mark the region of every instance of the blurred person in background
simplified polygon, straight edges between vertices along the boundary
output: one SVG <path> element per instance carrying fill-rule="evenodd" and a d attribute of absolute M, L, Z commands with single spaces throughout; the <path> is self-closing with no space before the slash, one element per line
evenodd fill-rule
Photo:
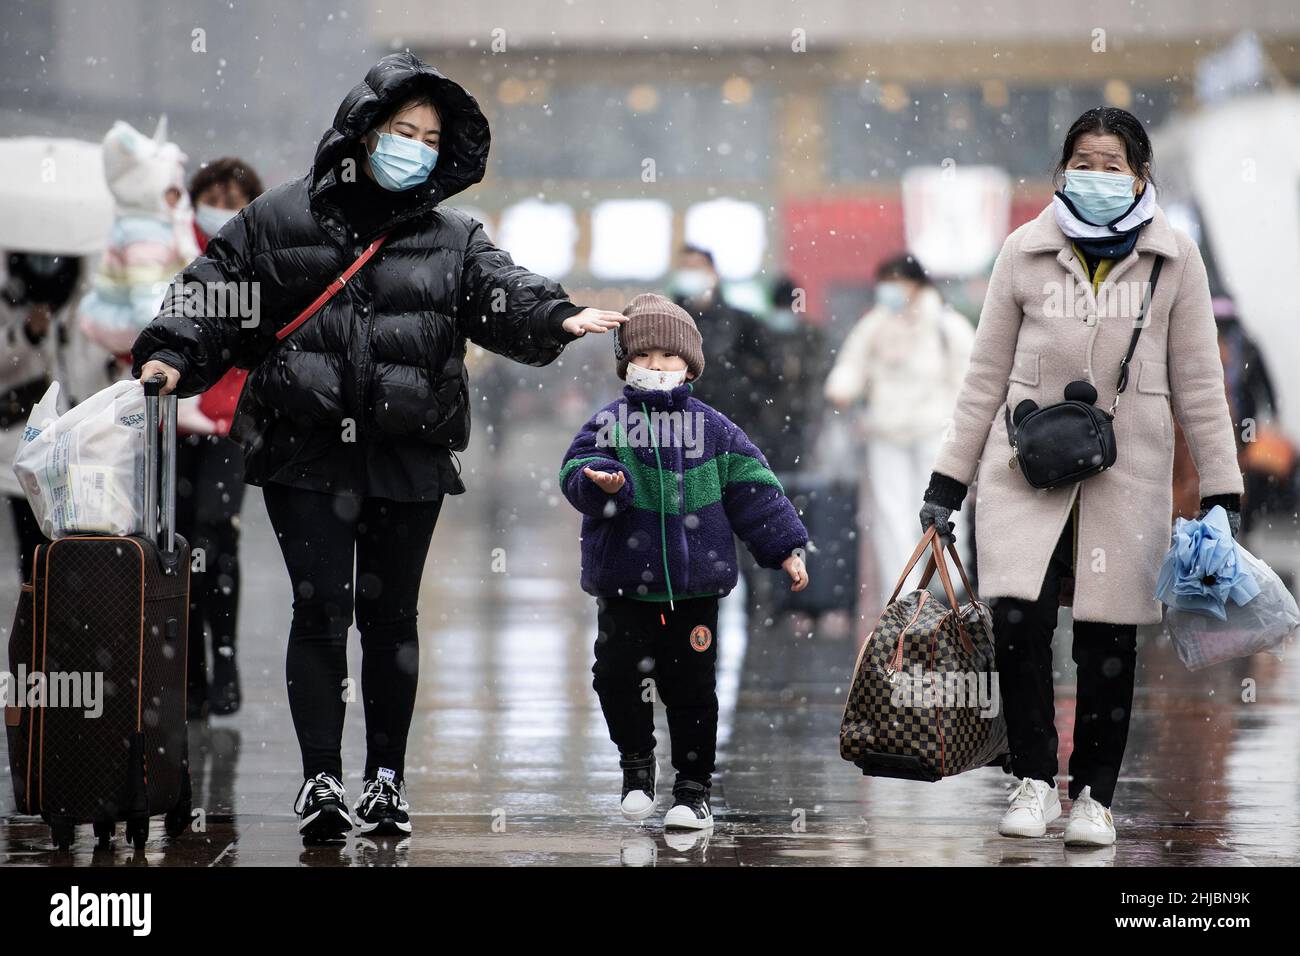
<path fill-rule="evenodd" d="M 840 348 L 824 390 L 826 399 L 841 411 L 849 411 L 861 403 L 860 422 L 867 452 L 865 514 L 874 558 L 879 590 L 876 603 L 883 602 L 917 542 L 912 505 L 924 491 L 945 430 L 949 427 L 961 383 L 966 371 L 975 334 L 969 321 L 946 303 L 919 261 L 905 253 L 880 264 L 875 277 L 876 305 L 854 325 Z"/>
<path fill-rule="evenodd" d="M 757 318 L 748 312 L 729 305 L 723 296 L 720 277 L 712 251 L 686 244 L 680 251 L 677 268 L 671 279 L 672 299 L 690 313 L 722 365 L 723 374 L 712 376 L 709 383 L 701 383 L 697 397 L 743 428 L 748 429 L 756 425 L 756 409 L 771 397 L 763 390 L 768 385 L 767 362 L 762 350 L 762 329 Z"/>
<path fill-rule="evenodd" d="M 1240 462 L 1243 469 L 1245 492 L 1242 501 L 1241 532 L 1246 535 L 1265 512 L 1292 516 L 1296 508 L 1296 452 L 1293 444 L 1277 424 L 1278 404 L 1275 390 L 1264 355 L 1245 327 L 1231 298 L 1221 294 L 1212 300 L 1225 378 L 1229 406 L 1236 429 Z"/>
<path fill-rule="evenodd" d="M 825 379 L 828 363 L 826 346 L 821 328 L 809 319 L 803 307 L 803 292 L 792 277 L 782 275 L 773 283 L 771 291 L 772 307 L 766 318 L 762 320 L 758 334 L 760 353 L 766 367 L 763 376 L 767 398 L 755 410 L 756 420 L 751 433 L 759 447 L 764 448 L 773 471 L 780 476 L 806 466 L 810 450 L 808 443 L 816 433 L 809 427 L 820 419 L 823 402 L 819 383 Z"/>
<path fill-rule="evenodd" d="M 1099 107 L 1084 112 L 1067 131 L 1055 172 L 1060 189 L 1037 217 L 1011 233 L 994 263 L 966 378 L 925 495 L 919 524 L 950 536 L 952 516 L 977 478 L 981 593 L 991 606 L 998 670 L 1013 773 L 1020 778 L 998 828 L 1005 837 L 1041 837 L 1060 814 L 1052 641 L 1062 603 L 1073 606 L 1072 656 L 1078 667 L 1068 793 L 1073 803 L 1064 836 L 1066 845 L 1109 846 L 1117 839 L 1111 808 L 1132 715 L 1139 624 L 1160 624 L 1163 609 L 1155 595 L 1156 578 L 1170 540 L 1175 417 L 1186 433 L 1200 479 L 1200 516 L 1216 505 L 1224 506 L 1234 535 L 1239 532 L 1242 484 L 1205 266 L 1194 241 L 1171 226 L 1155 200 L 1152 145 L 1141 120 L 1121 108 Z M 1062 401 L 1066 387 L 1086 376 L 1100 408 L 1110 408 L 1141 304 L 1152 293 L 1115 421 L 1117 464 L 1076 484 L 1042 491 L 1031 486 L 1016 467 L 1006 420 L 1023 401 L 1042 406 Z M 1149 285 L 1158 258 L 1164 260 L 1154 293 Z M 1121 275 L 1130 284 L 1125 294 L 1116 289 Z M 1080 305 L 1062 313 L 1062 300 Z"/>
<path fill-rule="evenodd" d="M 257 286 L 258 318 L 196 313 L 190 302 L 169 301 L 133 345 L 135 376 L 165 375 L 165 389 L 185 398 L 213 388 L 234 365 L 251 369 L 229 434 L 243 444 L 245 482 L 259 485 L 292 582 L 293 610 L 286 664 L 289 700 L 306 778 L 294 803 L 304 844 L 339 842 L 355 823 L 363 835 L 403 835 L 412 832 L 404 776 L 407 739 L 416 699 L 420 653 L 417 608 L 422 573 L 444 497 L 465 492 L 453 453 L 469 444 L 468 378 L 463 361 L 469 340 L 524 364 L 547 365 L 575 338 L 619 327 L 624 316 L 572 304 L 560 284 L 527 271 L 491 243 L 479 222 L 442 202 L 484 178 L 490 138 L 487 120 L 469 92 L 407 51 L 383 56 L 344 98 L 319 143 L 310 172 L 251 201 L 210 240 L 205 253 L 184 270 L 181 284 Z M 342 739 L 348 682 L 347 638 L 355 614 L 362 645 L 361 694 L 365 713 L 366 749 L 362 794 L 348 815 L 342 778 Z M 332 284 L 338 292 L 282 339 L 276 335 Z M 369 248 L 373 256 L 346 283 L 334 284 Z"/>
<path fill-rule="evenodd" d="M 24 582 L 31 580 L 30 560 L 35 547 L 46 540 L 11 467 L 32 408 L 44 395 L 56 375 L 57 351 L 68 347 L 69 335 L 68 325 L 83 267 L 82 258 L 12 251 L 4 255 L 5 272 L 0 289 L 0 447 L 3 451 L 3 468 L 0 472 L 0 486 L 8 499 L 16 533 L 20 574 Z"/>
<path fill-rule="evenodd" d="M 822 403 L 820 385 L 828 366 L 822 329 L 807 319 L 802 291 L 793 279 L 782 275 L 771 285 L 771 310 L 758 320 L 754 329 L 755 357 L 752 384 L 761 399 L 752 403 L 745 413 L 750 418 L 749 433 L 758 446 L 764 448 L 770 466 L 789 493 L 796 472 L 809 468 L 809 456 L 818 433 L 814 426 L 820 419 Z M 769 576 L 764 575 L 747 549 L 739 549 L 740 569 L 746 585 L 746 608 L 749 621 L 767 621 L 776 610 L 779 594 Z"/>
<path fill-rule="evenodd" d="M 692 316 L 722 368 L 707 381 L 693 385 L 696 397 L 748 432 L 755 434 L 761 446 L 771 449 L 775 446 L 765 442 L 771 435 L 763 431 L 764 422 L 770 423 L 778 408 L 772 400 L 777 376 L 765 347 L 765 330 L 755 316 L 726 302 L 721 286 L 721 280 L 712 251 L 688 244 L 682 247 L 671 282 L 672 300 Z M 740 573 L 745 585 L 746 611 L 750 622 L 766 619 L 764 609 L 771 595 L 748 551 L 741 549 Z"/>
<path fill-rule="evenodd" d="M 236 656 L 240 577 L 238 552 L 240 513 L 244 499 L 243 460 L 239 446 L 227 437 L 247 371 L 232 367 L 211 389 L 178 403 L 177 492 L 176 527 L 193 548 L 203 549 L 204 569 L 192 577 L 188 667 L 188 709 L 190 718 L 236 713 L 242 703 Z M 194 230 L 200 253 L 227 222 L 264 191 L 259 176 L 241 159 L 227 157 L 202 165 L 189 182 L 189 195 L 195 209 Z M 207 667 L 210 633 L 211 669 Z"/>

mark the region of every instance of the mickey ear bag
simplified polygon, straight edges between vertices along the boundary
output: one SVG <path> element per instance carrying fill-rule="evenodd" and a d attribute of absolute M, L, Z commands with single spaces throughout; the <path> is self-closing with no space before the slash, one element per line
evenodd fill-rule
<path fill-rule="evenodd" d="M 1120 398 L 1127 385 L 1129 367 L 1139 339 L 1164 260 L 1157 255 L 1126 354 L 1120 365 L 1116 395 L 1108 411 L 1095 406 L 1098 395 L 1095 387 L 1088 381 L 1071 381 L 1064 389 L 1064 401 L 1041 407 L 1029 399 L 1020 402 L 1013 413 L 1004 407 L 1007 431 L 1013 454 L 1008 465 L 1018 469 L 1033 488 L 1050 489 L 1074 484 L 1110 468 L 1118 458 L 1113 422 Z"/>

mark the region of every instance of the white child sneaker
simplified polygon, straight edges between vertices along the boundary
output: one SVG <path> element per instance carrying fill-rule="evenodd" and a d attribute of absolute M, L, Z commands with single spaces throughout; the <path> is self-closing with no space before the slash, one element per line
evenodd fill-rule
<path fill-rule="evenodd" d="M 1090 786 L 1085 786 L 1082 792 L 1075 798 L 1065 832 L 1065 844 L 1076 846 L 1112 846 L 1116 840 L 1116 831 L 1111 811 L 1091 796 Z"/>
<path fill-rule="evenodd" d="M 656 757 L 652 755 L 647 758 L 627 760 L 620 760 L 623 776 L 622 795 L 620 805 L 621 812 L 624 818 L 636 821 L 645 819 L 654 812 L 657 796 L 658 761 Z"/>
<path fill-rule="evenodd" d="M 999 825 L 999 833 L 1004 836 L 1019 837 L 1041 837 L 1045 835 L 1047 824 L 1057 819 L 1062 813 L 1056 784 L 1025 777 L 1021 783 L 1012 793 L 1009 799 L 1011 805 L 1003 816 Z"/>
<path fill-rule="evenodd" d="M 664 823 L 665 829 L 700 830 L 712 829 L 714 822 L 709 803 L 709 788 L 695 781 L 683 780 L 676 783 L 673 791 L 674 803 L 665 815 Z"/>

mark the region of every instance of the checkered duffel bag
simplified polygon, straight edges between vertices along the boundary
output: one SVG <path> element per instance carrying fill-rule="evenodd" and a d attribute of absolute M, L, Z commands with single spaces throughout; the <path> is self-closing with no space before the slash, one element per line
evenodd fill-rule
<path fill-rule="evenodd" d="M 972 590 L 954 545 L 948 549 L 971 599 L 964 607 L 957 602 L 941 544 L 932 527 L 926 531 L 901 575 L 885 609 L 858 656 L 840 731 L 840 754 L 868 775 L 933 781 L 987 765 L 1005 766 L 1007 751 L 1006 730 L 996 675 L 991 615 Z M 898 597 L 905 581 L 927 548 L 931 553 L 917 589 Z M 937 568 L 947 603 L 926 589 Z"/>

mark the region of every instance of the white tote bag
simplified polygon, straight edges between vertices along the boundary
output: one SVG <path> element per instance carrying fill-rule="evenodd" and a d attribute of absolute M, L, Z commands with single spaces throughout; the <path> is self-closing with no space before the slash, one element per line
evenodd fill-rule
<path fill-rule="evenodd" d="M 50 539 L 91 532 L 127 536 L 143 529 L 143 448 L 145 415 L 143 386 L 138 380 L 128 379 L 112 384 L 60 416 L 57 412 L 59 385 L 57 380 L 33 409 L 14 461 L 14 470 L 44 534 Z"/>

